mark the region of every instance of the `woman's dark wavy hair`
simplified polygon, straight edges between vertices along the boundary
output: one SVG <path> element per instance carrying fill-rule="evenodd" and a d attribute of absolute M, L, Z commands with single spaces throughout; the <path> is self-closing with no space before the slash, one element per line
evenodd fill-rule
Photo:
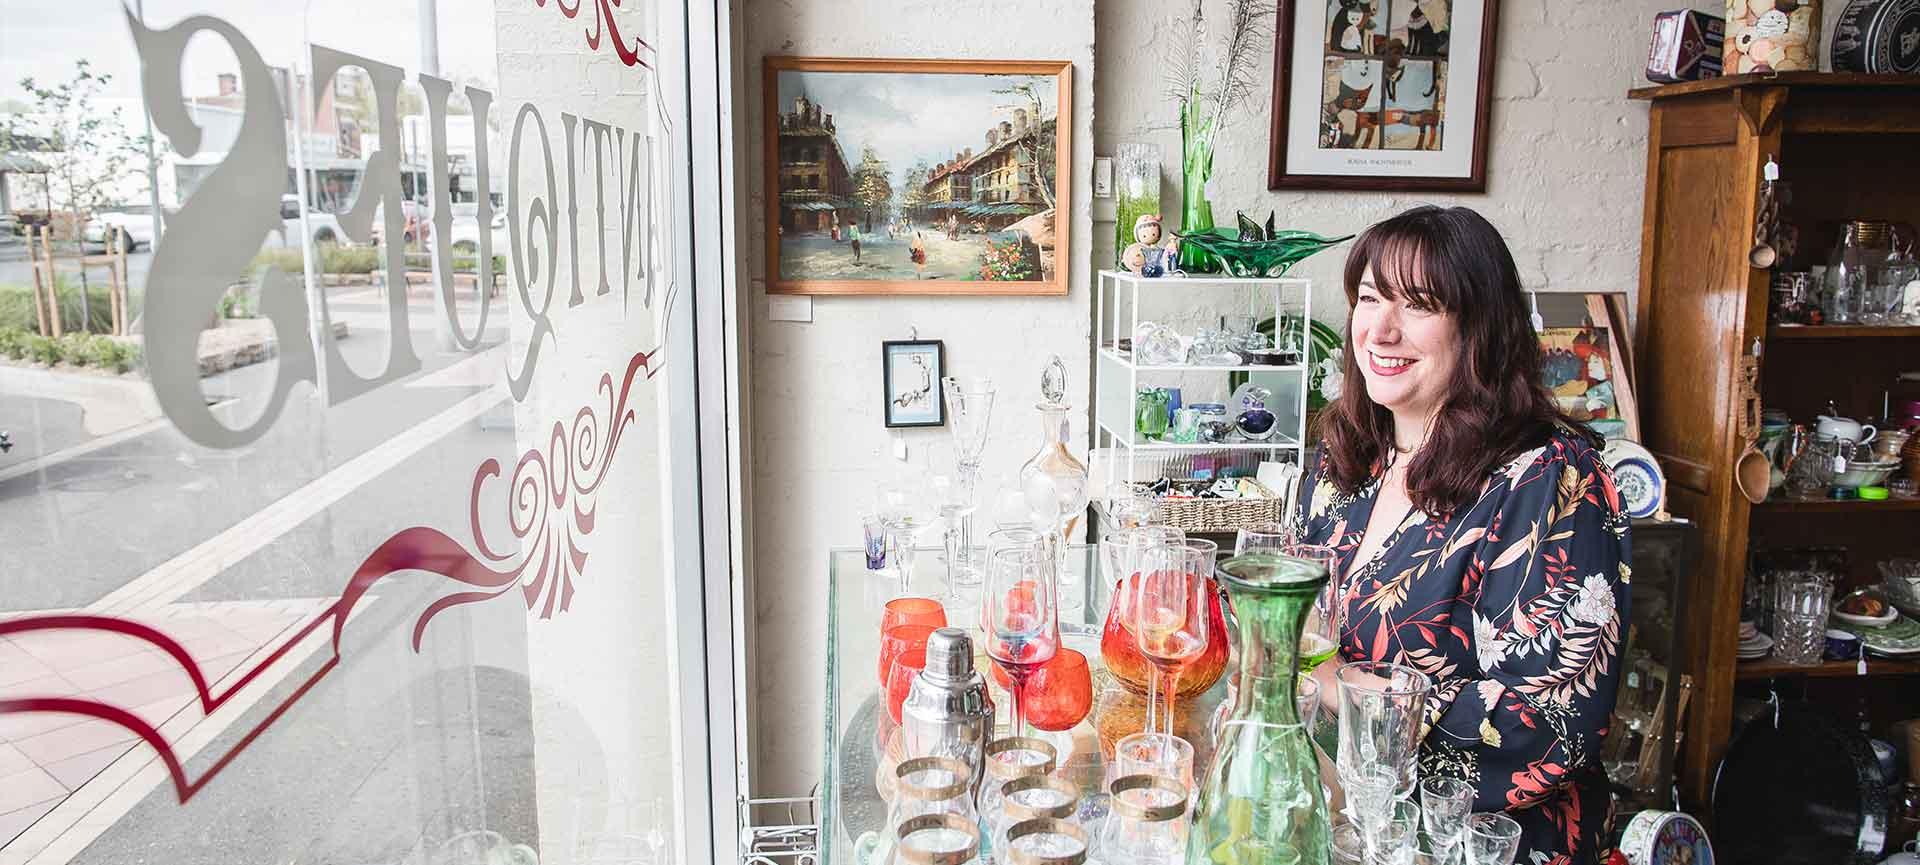
<path fill-rule="evenodd" d="M 1491 472 L 1527 449 L 1543 444 L 1558 425 L 1568 426 L 1593 440 L 1593 433 L 1563 416 L 1542 382 L 1542 356 L 1513 258 L 1497 229 L 1478 213 L 1465 207 L 1418 206 L 1368 228 L 1353 246 L 1344 269 L 1344 286 L 1351 313 L 1362 278 L 1372 271 L 1376 290 L 1385 297 L 1426 303 L 1454 318 L 1462 354 L 1453 379 L 1428 433 L 1428 440 L 1409 468 L 1407 484 L 1412 505 L 1431 515 L 1440 516 L 1473 503 Z M 1370 481 L 1382 457 L 1394 443 L 1392 414 L 1369 398 L 1359 363 L 1365 347 L 1354 344 L 1350 313 L 1344 364 L 1346 388 L 1320 417 L 1319 430 L 1323 440 L 1322 473 L 1339 490 L 1350 495 Z"/>

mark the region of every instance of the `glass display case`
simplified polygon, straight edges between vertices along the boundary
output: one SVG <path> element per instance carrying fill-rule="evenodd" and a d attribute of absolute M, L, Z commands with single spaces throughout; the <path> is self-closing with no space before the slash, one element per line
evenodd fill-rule
<path fill-rule="evenodd" d="M 825 679 L 820 851 L 824 865 L 858 862 L 863 836 L 876 840 L 885 827 L 887 805 L 875 780 L 901 759 L 896 729 L 884 706 L 875 673 L 880 654 L 880 626 L 885 602 L 903 595 L 893 571 L 868 571 L 863 550 L 847 547 L 830 553 L 827 662 Z M 1112 588 L 1101 576 L 1095 546 L 1075 545 L 1068 549 L 1062 582 L 1059 618 L 1063 646 L 1085 655 L 1093 678 L 1093 705 L 1087 717 L 1066 731 L 1037 733 L 1054 744 L 1066 776 L 1080 787 L 1084 802 L 1104 789 L 1106 758 L 1117 739 L 1145 729 L 1146 698 L 1121 686 L 1102 665 L 1099 639 Z M 980 586 L 949 586 L 941 557 L 930 550 L 919 553 L 907 594 L 934 598 L 944 603 L 949 626 L 966 628 L 975 639 L 977 666 L 990 671 L 989 663 L 979 648 Z M 1195 766 L 1206 766 L 1211 757 L 1211 742 L 1205 731 L 1227 689 L 1225 677 L 1197 698 L 1180 700 L 1175 731 L 1195 745 Z M 988 678 L 997 706 L 998 736 L 1007 735 L 1006 693 L 989 671 Z"/>

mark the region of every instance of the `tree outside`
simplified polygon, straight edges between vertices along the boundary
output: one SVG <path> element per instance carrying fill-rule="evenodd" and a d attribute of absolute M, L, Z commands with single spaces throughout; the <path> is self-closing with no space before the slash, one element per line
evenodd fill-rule
<path fill-rule="evenodd" d="M 77 60 L 71 79 L 45 86 L 29 75 L 19 82 L 30 99 L 25 111 L 7 116 L 0 126 L 0 150 L 36 150 L 33 156 L 49 170 L 43 175 L 27 175 L 23 188 L 39 183 L 40 190 L 23 189 L 29 200 L 40 199 L 65 216 L 74 240 L 91 214 L 103 206 L 143 191 L 145 172 L 129 170 L 136 158 L 144 161 L 147 136 L 131 133 L 118 107 L 104 108 L 100 100 L 113 76 L 94 72 L 86 59 Z"/>

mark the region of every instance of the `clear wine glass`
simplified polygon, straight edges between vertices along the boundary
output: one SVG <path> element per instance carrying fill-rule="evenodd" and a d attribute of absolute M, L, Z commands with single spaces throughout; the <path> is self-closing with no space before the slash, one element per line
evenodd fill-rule
<path fill-rule="evenodd" d="M 873 512 L 888 530 L 888 545 L 895 554 L 892 559 L 898 571 L 902 593 L 907 593 L 913 569 L 915 535 L 933 521 L 933 500 L 926 475 L 922 472 L 910 468 L 899 471 L 876 487 Z"/>
<path fill-rule="evenodd" d="M 1057 605 L 1054 594 L 1053 556 L 1041 546 L 998 550 L 989 557 L 982 597 L 982 628 L 987 654 L 1005 670 L 1011 682 L 1014 735 L 1025 735 L 1024 687 L 1031 674 L 1055 655 L 1060 642 Z"/>
<path fill-rule="evenodd" d="M 1212 542 L 1192 537 L 1175 542 L 1157 544 L 1147 549 L 1132 595 L 1133 628 L 1139 651 L 1155 667 L 1155 675 L 1150 679 L 1148 732 L 1174 733 L 1173 713 L 1179 674 L 1183 666 L 1204 652 L 1207 646 L 1209 601 L 1212 582 L 1208 579 L 1218 547 Z"/>
<path fill-rule="evenodd" d="M 947 404 L 957 483 L 971 493 L 979 484 L 983 455 L 987 443 L 996 390 L 991 379 L 946 377 L 942 381 L 942 393 Z M 973 510 L 969 509 L 959 515 L 958 525 L 948 528 L 958 537 L 948 540 L 948 562 L 952 583 L 969 586 L 979 581 L 979 565 L 973 554 L 972 524 Z"/>

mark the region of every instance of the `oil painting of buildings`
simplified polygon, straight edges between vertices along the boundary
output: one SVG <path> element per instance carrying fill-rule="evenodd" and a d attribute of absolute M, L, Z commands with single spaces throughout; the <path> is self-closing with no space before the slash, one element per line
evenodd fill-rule
<path fill-rule="evenodd" d="M 1071 92 L 1064 64 L 861 60 L 769 59 L 767 78 L 767 176 L 773 183 L 768 204 L 769 291 L 792 293 L 1052 293 L 1065 291 L 1057 203 L 1068 200 L 1061 163 L 1068 150 L 1060 120 Z M 962 67 L 987 67 L 989 71 L 961 71 Z"/>

